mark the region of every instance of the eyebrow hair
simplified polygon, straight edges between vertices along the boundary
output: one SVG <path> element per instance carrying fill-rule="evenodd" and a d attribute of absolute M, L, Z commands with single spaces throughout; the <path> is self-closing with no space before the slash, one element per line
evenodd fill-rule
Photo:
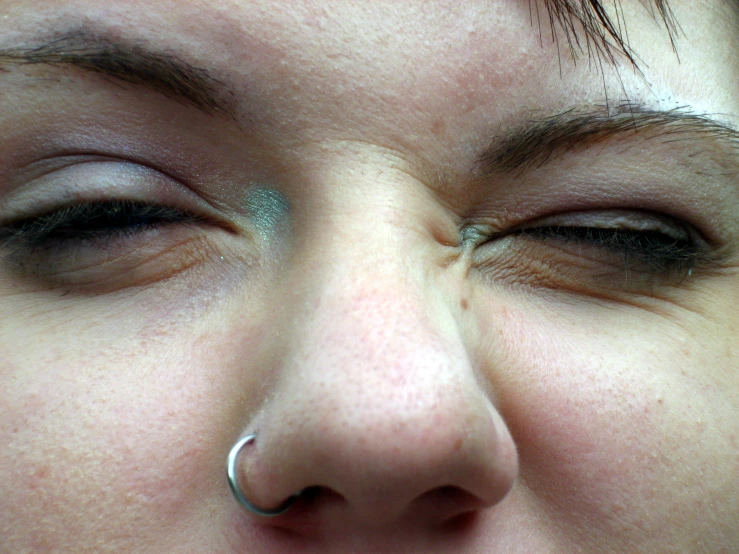
<path fill-rule="evenodd" d="M 717 143 L 723 159 L 737 158 L 733 161 L 736 167 L 732 174 L 739 174 L 739 132 L 731 126 L 716 121 L 707 115 L 693 113 L 684 107 L 665 110 L 653 110 L 638 104 L 626 102 L 614 108 L 605 106 L 588 109 L 572 109 L 539 119 L 532 120 L 519 127 L 496 138 L 493 142 L 478 158 L 477 173 L 483 175 L 518 172 L 519 175 L 531 169 L 538 168 L 569 153 L 605 143 L 611 139 L 642 137 L 646 139 L 658 138 L 664 143 L 693 141 L 716 150 Z"/>
<path fill-rule="evenodd" d="M 234 118 L 232 110 L 221 99 L 228 90 L 222 83 L 210 75 L 206 69 L 194 66 L 173 53 L 151 51 L 140 44 L 114 41 L 83 30 L 65 34 L 38 46 L 0 50 L 0 71 L 7 65 L 33 65 L 70 66 L 96 73 L 127 83 L 145 86 L 181 104 L 194 107 L 211 116 L 222 115 Z"/>

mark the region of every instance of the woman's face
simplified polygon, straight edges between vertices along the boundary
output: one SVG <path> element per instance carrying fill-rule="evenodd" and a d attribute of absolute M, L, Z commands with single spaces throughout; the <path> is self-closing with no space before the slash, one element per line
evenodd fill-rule
<path fill-rule="evenodd" d="M 545 6 L 523 0 L 368 2 L 5 0 L 0 12 L 0 552 L 491 552 L 734 552 L 739 550 L 739 186 L 738 11 L 721 1 L 671 1 L 677 56 L 663 22 L 634 0 L 609 13 L 642 71 L 583 31 L 550 19 Z M 239 484 L 252 503 L 270 509 L 298 491 L 306 491 L 285 515 L 270 519 L 252 515 L 235 501 L 226 483 L 226 457 L 236 440 L 259 431 L 237 460 Z"/>

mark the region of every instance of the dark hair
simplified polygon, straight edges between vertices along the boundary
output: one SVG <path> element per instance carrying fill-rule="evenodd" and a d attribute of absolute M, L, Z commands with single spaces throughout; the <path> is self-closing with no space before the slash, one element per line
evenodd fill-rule
<path fill-rule="evenodd" d="M 625 57 L 634 68 L 639 70 L 639 55 L 629 45 L 627 28 L 621 0 L 613 0 L 613 13 L 609 14 L 605 9 L 603 0 L 528 0 L 533 25 L 537 25 L 542 39 L 545 33 L 544 28 L 548 25 L 552 40 L 560 47 L 562 37 L 566 40 L 566 47 L 575 62 L 585 56 L 589 63 L 595 63 L 601 71 L 604 63 L 615 67 L 618 57 Z M 664 25 L 673 48 L 677 55 L 676 39 L 681 30 L 672 12 L 667 0 L 640 0 L 640 4 L 651 17 Z M 734 5 L 739 5 L 739 0 L 730 0 Z M 543 23 L 543 19 L 549 20 Z"/>

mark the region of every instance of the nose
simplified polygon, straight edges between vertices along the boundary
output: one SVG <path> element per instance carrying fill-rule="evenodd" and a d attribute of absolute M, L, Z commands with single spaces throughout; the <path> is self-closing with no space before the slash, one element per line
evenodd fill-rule
<path fill-rule="evenodd" d="M 274 379 L 263 408 L 245 431 L 258 431 L 257 439 L 240 453 L 239 468 L 240 487 L 252 503 L 265 509 L 275 508 L 296 492 L 305 491 L 290 511 L 310 514 L 315 520 L 376 528 L 396 528 L 400 525 L 437 526 L 501 502 L 511 488 L 518 471 L 516 447 L 472 361 L 470 340 L 466 340 L 451 291 L 465 278 L 449 268 L 430 271 L 428 263 L 409 263 L 408 252 L 402 253 L 398 239 L 388 237 L 381 251 L 348 252 L 340 243 L 302 259 L 282 298 L 290 298 L 274 316 L 271 348 Z"/>

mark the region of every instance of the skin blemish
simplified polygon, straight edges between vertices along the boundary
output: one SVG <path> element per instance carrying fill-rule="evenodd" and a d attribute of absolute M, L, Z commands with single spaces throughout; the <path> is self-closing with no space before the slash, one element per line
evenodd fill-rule
<path fill-rule="evenodd" d="M 460 303 L 461 307 L 463 310 L 467 310 L 469 308 L 469 304 L 467 299 L 463 298 Z"/>
<path fill-rule="evenodd" d="M 49 466 L 45 465 L 41 465 L 30 472 L 27 484 L 29 489 L 34 490 L 38 489 L 42 487 L 45 480 L 48 479 L 51 473 Z"/>
<path fill-rule="evenodd" d="M 265 235 L 271 235 L 287 226 L 290 209 L 289 202 L 285 196 L 276 189 L 259 184 L 254 184 L 246 191 L 244 211 L 259 231 Z"/>

